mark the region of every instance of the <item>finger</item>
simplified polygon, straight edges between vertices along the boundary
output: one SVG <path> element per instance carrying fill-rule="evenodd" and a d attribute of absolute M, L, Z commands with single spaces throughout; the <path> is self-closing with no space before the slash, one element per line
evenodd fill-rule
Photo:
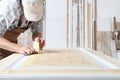
<path fill-rule="evenodd" d="M 33 52 L 28 46 L 27 49 L 25 51 L 26 54 L 29 55 L 33 53 Z"/>
<path fill-rule="evenodd" d="M 44 40 L 40 38 L 40 42 L 43 43 L 44 41 Z"/>
<path fill-rule="evenodd" d="M 37 51 L 34 50 L 36 49 L 30 48 L 32 52 L 30 53 L 33 54 Z"/>
<path fill-rule="evenodd" d="M 35 40 L 35 41 L 40 42 L 40 38 L 36 37 Z"/>
<path fill-rule="evenodd" d="M 19 54 L 21 54 L 27 56 L 27 53 L 24 51 Z"/>
<path fill-rule="evenodd" d="M 19 54 L 24 55 L 25 55 L 25 52 L 23 52 Z"/>
<path fill-rule="evenodd" d="M 30 53 L 34 53 L 35 51 L 35 49 L 29 46 L 28 48 L 33 52 Z"/>
<path fill-rule="evenodd" d="M 24 55 L 26 56 L 30 55 L 29 54 L 25 52 Z"/>
<path fill-rule="evenodd" d="M 31 54 L 35 52 L 35 49 L 33 47 L 29 46 L 28 47 Z"/>
<path fill-rule="evenodd" d="M 19 50 L 20 54 L 27 55 L 29 55 L 33 53 L 34 51 L 34 49 L 33 48 L 28 46 L 29 47 L 23 47 Z"/>

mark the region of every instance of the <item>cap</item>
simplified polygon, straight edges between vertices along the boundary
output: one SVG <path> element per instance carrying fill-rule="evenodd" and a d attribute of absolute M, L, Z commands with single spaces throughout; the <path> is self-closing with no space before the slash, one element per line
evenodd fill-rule
<path fill-rule="evenodd" d="M 30 21 L 38 21 L 42 18 L 43 14 L 43 0 L 22 0 L 22 2 L 24 13 L 26 19 Z"/>

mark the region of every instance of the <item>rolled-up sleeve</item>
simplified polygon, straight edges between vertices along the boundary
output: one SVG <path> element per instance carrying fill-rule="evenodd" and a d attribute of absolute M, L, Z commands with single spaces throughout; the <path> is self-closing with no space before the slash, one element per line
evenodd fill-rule
<path fill-rule="evenodd" d="M 4 17 L 0 15 L 0 37 L 4 35 L 7 29 L 7 25 L 6 21 Z"/>
<path fill-rule="evenodd" d="M 32 22 L 30 26 L 31 26 L 31 29 L 33 33 L 38 33 L 38 32 L 42 33 L 43 29 L 42 22 L 43 24 L 43 20 L 41 20 L 37 22 Z"/>

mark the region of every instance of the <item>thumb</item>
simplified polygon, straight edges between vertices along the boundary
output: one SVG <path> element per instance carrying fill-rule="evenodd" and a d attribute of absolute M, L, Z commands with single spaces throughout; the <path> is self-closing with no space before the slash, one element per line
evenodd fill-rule
<path fill-rule="evenodd" d="M 37 36 L 35 39 L 36 42 L 39 42 L 40 40 Z"/>

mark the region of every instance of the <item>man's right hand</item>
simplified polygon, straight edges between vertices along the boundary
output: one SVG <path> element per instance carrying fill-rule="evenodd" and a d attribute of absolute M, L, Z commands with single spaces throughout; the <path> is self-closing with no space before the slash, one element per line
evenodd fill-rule
<path fill-rule="evenodd" d="M 28 46 L 26 47 L 20 47 L 18 52 L 23 55 L 30 55 L 34 53 L 35 53 L 35 51 L 32 47 Z"/>

